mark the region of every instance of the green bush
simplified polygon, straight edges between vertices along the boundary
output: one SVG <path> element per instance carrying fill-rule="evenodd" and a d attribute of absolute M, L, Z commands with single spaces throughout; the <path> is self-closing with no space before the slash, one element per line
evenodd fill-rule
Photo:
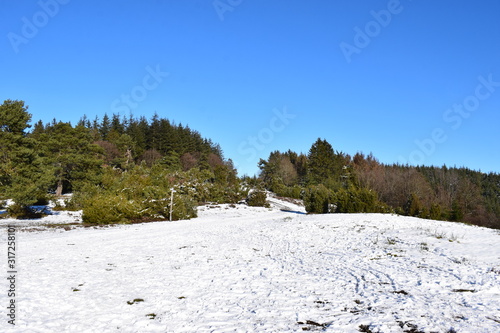
<path fill-rule="evenodd" d="M 40 218 L 46 215 L 44 211 L 42 210 L 40 211 L 33 208 L 29 206 L 20 205 L 20 204 L 15 203 L 7 207 L 7 213 L 9 217 L 19 219 L 31 219 Z"/>
<path fill-rule="evenodd" d="M 65 209 L 71 211 L 75 211 L 82 210 L 84 205 L 85 197 L 86 197 L 84 193 L 80 192 L 77 192 L 73 193 L 72 197 L 68 199 L 65 199 L 65 203 L 64 205 Z"/>
<path fill-rule="evenodd" d="M 104 171 L 101 184 L 97 186 L 88 186 L 75 193 L 66 206 L 72 209 L 83 209 L 84 222 L 101 224 L 106 223 L 123 223 L 129 221 L 170 219 L 170 209 L 171 187 L 175 188 L 173 211 L 172 216 L 173 220 L 189 219 L 197 216 L 197 204 L 204 202 L 235 203 L 241 199 L 244 193 L 241 189 L 239 180 L 229 184 L 218 182 L 212 171 L 193 168 L 186 172 L 165 170 L 159 163 L 150 168 L 140 165 L 125 171 L 108 168 Z"/>
<path fill-rule="evenodd" d="M 341 188 L 334 192 L 325 187 L 323 184 L 313 186 L 309 186 L 304 192 L 303 197 L 305 208 L 308 213 L 316 213 L 320 214 L 329 213 L 360 213 L 387 212 L 391 211 L 389 207 L 379 202 L 377 199 L 376 193 L 367 189 L 358 189 L 351 187 L 348 189 Z"/>
<path fill-rule="evenodd" d="M 66 210 L 73 211 L 78 211 L 83 209 L 88 201 L 92 198 L 99 194 L 103 193 L 102 187 L 93 185 L 89 185 L 84 187 L 78 191 L 74 192 L 70 198 L 64 200 L 65 202 L 64 206 Z"/>
<path fill-rule="evenodd" d="M 259 190 L 255 190 L 251 192 L 250 192 L 248 196 L 246 201 L 249 206 L 265 207 L 269 207 L 269 205 L 267 202 L 267 195 L 265 191 Z"/>
<path fill-rule="evenodd" d="M 122 195 L 120 195 L 109 193 L 103 193 L 87 199 L 84 205 L 82 218 L 84 223 L 95 224 L 101 224 L 124 223 L 141 218 L 141 206 L 136 202 L 128 200 Z"/>
<path fill-rule="evenodd" d="M 412 193 L 409 197 L 404 207 L 404 211 L 406 216 L 422 217 L 423 210 L 424 208 L 420 201 L 419 197 L 415 194 Z"/>
<path fill-rule="evenodd" d="M 335 207 L 332 205 L 333 201 L 333 193 L 323 185 L 317 185 L 309 186 L 304 192 L 303 198 L 305 207 L 307 213 L 315 213 L 320 214 L 329 213 L 333 212 Z"/>
<path fill-rule="evenodd" d="M 172 216 L 172 220 L 182 220 L 189 219 L 197 217 L 197 206 L 195 201 L 191 198 L 185 195 L 174 195 L 174 200 Z M 170 209 L 170 207 L 167 208 Z"/>
<path fill-rule="evenodd" d="M 84 223 L 97 224 L 127 223 L 137 221 L 169 219 L 170 207 L 170 196 L 161 198 L 155 198 L 152 196 L 147 199 L 141 200 L 129 200 L 125 194 L 104 193 L 100 193 L 93 196 L 87 197 L 83 205 L 83 213 L 82 218 Z M 196 202 L 186 195 L 175 194 L 173 202 L 172 219 L 175 220 L 189 219 L 197 216 L 197 209 Z M 152 191 L 151 187 L 147 190 Z"/>
<path fill-rule="evenodd" d="M 442 210 L 440 205 L 435 203 L 431 205 L 431 206 L 429 214 L 429 218 L 433 220 L 438 220 L 442 219 Z"/>
<path fill-rule="evenodd" d="M 170 219 L 171 190 L 158 187 L 149 187 L 144 189 L 144 194 L 145 198 L 142 202 L 142 218 L 151 219 Z M 183 194 L 179 191 L 174 193 L 173 198 L 172 220 L 182 220 L 197 217 L 197 202 L 190 195 Z"/>
<path fill-rule="evenodd" d="M 37 200 L 34 204 L 33 202 L 33 206 L 45 206 L 49 204 L 50 202 L 51 196 L 48 194 L 43 193 L 45 194 L 40 194 L 37 198 Z"/>
<path fill-rule="evenodd" d="M 357 189 L 353 187 L 347 189 L 340 189 L 335 193 L 336 201 L 336 213 L 366 213 L 383 212 L 384 206 L 379 204 L 376 193 L 370 190 L 366 189 Z"/>
<path fill-rule="evenodd" d="M 27 207 L 14 203 L 7 207 L 7 214 L 12 218 L 17 218 L 21 217 L 25 215 L 27 211 Z"/>
<path fill-rule="evenodd" d="M 297 199 L 301 199 L 302 197 L 303 188 L 297 185 L 293 185 L 295 186 L 283 186 L 279 188 L 279 191 L 275 192 L 278 196 L 292 198 Z"/>
<path fill-rule="evenodd" d="M 459 204 L 458 200 L 454 200 L 452 203 L 452 205 L 451 210 L 449 215 L 451 221 L 462 221 L 464 217 L 464 209 L 460 203 Z"/>
<path fill-rule="evenodd" d="M 246 197 L 246 193 L 239 188 L 239 186 L 232 186 L 228 187 L 220 184 L 210 184 L 213 185 L 208 188 L 208 194 L 203 202 L 226 203 L 236 203 Z M 199 191 L 199 187 L 197 187 L 197 191 Z"/>

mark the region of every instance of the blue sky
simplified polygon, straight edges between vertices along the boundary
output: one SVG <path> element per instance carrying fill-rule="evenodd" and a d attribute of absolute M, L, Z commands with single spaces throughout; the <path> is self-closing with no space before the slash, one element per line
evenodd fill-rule
<path fill-rule="evenodd" d="M 318 137 L 327 139 L 335 149 L 351 154 L 371 152 L 384 163 L 466 166 L 478 170 L 500 172 L 500 156 L 498 152 L 500 113 L 500 1 L 426 1 L 270 0 L 123 0 L 119 1 L 67 0 L 15 1 L 0 0 L 0 99 L 21 99 L 27 103 L 34 119 L 48 122 L 54 118 L 75 123 L 84 113 L 91 119 L 114 113 L 151 117 L 154 113 L 191 127 L 221 145 L 226 157 L 233 159 L 241 174 L 256 174 L 259 157 L 266 159 L 273 150 L 306 152 Z"/>

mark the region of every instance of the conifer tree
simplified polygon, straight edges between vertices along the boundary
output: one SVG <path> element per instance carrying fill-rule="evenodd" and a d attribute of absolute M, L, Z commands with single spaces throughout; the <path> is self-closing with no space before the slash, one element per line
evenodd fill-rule
<path fill-rule="evenodd" d="M 22 211 L 28 212 L 28 206 L 33 204 L 46 194 L 46 189 L 49 179 L 45 170 L 37 153 L 38 147 L 36 140 L 28 137 L 26 131 L 30 126 L 31 114 L 27 112 L 28 107 L 24 105 L 24 101 L 18 101 L 6 100 L 0 107 L 0 186 L 1 190 L 6 197 L 14 200 L 18 208 Z"/>
<path fill-rule="evenodd" d="M 100 171 L 100 166 L 102 163 L 99 156 L 104 152 L 99 146 L 92 144 L 92 138 L 88 129 L 84 127 L 80 126 L 73 128 L 70 123 L 60 122 L 54 125 L 49 126 L 43 134 L 36 137 L 39 141 L 43 143 L 43 154 L 46 167 L 52 170 L 56 195 L 61 195 L 64 189 L 71 190 L 78 183 L 89 181 L 95 178 Z"/>
<path fill-rule="evenodd" d="M 417 217 L 421 215 L 423 208 L 420 202 L 420 200 L 416 194 L 412 193 L 409 197 L 405 205 L 404 210 L 405 214 L 409 216 L 413 216 Z"/>
<path fill-rule="evenodd" d="M 120 118 L 119 114 L 114 114 L 113 113 L 110 128 L 111 126 L 111 131 L 113 131 L 119 135 L 123 134 L 125 126 L 124 125 L 120 119 Z"/>
<path fill-rule="evenodd" d="M 111 130 L 111 122 L 108 115 L 106 114 L 105 113 L 102 121 L 99 127 L 99 132 L 103 140 L 107 140 L 107 137 L 109 133 Z"/>
<path fill-rule="evenodd" d="M 334 172 L 334 162 L 335 154 L 333 149 L 331 145 L 325 140 L 318 138 L 316 142 L 312 146 L 309 151 L 308 158 L 308 178 L 309 183 L 313 185 L 323 183 L 329 178 L 333 176 Z"/>

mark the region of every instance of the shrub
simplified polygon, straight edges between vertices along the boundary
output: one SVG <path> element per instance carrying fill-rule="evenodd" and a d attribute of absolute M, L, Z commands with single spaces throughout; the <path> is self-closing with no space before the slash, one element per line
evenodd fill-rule
<path fill-rule="evenodd" d="M 375 212 L 378 213 L 391 214 L 395 214 L 396 212 L 396 210 L 390 206 L 385 203 L 381 202 L 382 201 L 377 201 L 376 208 Z"/>
<path fill-rule="evenodd" d="M 302 194 L 303 188 L 297 185 L 293 185 L 295 186 L 284 186 L 280 188 L 279 187 L 279 191 L 275 192 L 278 196 L 285 197 L 293 198 L 296 199 L 300 199 L 302 198 Z"/>
<path fill-rule="evenodd" d="M 45 206 L 49 204 L 50 202 L 50 198 L 48 196 L 45 196 L 37 198 L 37 201 L 32 205 L 35 206 Z"/>
<path fill-rule="evenodd" d="M 332 204 L 333 200 L 333 193 L 328 189 L 324 185 L 320 184 L 321 185 L 309 186 L 304 192 L 303 198 L 305 207 L 307 213 L 316 213 L 320 214 L 325 213 L 330 213 L 336 210 Z"/>
<path fill-rule="evenodd" d="M 84 193 L 80 192 L 75 192 L 70 199 L 65 199 L 65 203 L 64 206 L 66 210 L 73 211 L 77 211 L 83 209 L 84 201 L 86 197 Z"/>
<path fill-rule="evenodd" d="M 141 206 L 135 202 L 127 200 L 123 195 L 118 195 L 110 193 L 103 194 L 99 194 L 93 197 L 87 199 L 84 205 L 82 218 L 84 223 L 97 224 L 124 223 L 133 220 L 141 218 Z"/>
<path fill-rule="evenodd" d="M 153 219 L 169 219 L 170 214 L 171 194 L 170 189 L 166 189 L 155 186 L 144 188 L 144 199 L 142 202 L 142 218 Z M 197 216 L 197 209 L 196 201 L 190 196 L 182 193 L 182 191 L 179 191 L 173 194 L 173 199 L 172 220 L 180 220 L 193 218 Z"/>
<path fill-rule="evenodd" d="M 321 183 L 320 185 L 308 187 L 304 192 L 303 198 L 305 207 L 308 213 L 371 213 L 379 212 L 384 213 L 393 212 L 390 207 L 378 201 L 376 193 L 367 189 L 358 189 L 352 186 L 349 189 L 341 188 L 334 192 L 325 187 Z"/>
<path fill-rule="evenodd" d="M 78 191 L 74 192 L 70 198 L 64 200 L 65 204 L 64 205 L 66 210 L 73 211 L 78 211 L 83 209 L 86 204 L 90 200 L 95 196 L 103 193 L 102 188 L 98 186 L 89 185 L 84 187 Z"/>
<path fill-rule="evenodd" d="M 246 201 L 249 206 L 268 207 L 270 206 L 267 202 L 267 195 L 265 191 L 259 190 L 255 190 L 249 193 Z"/>
<path fill-rule="evenodd" d="M 159 198 L 150 197 L 143 200 L 130 200 L 123 194 L 116 194 L 109 192 L 97 194 L 86 198 L 83 207 L 83 213 L 82 218 L 84 223 L 96 224 L 129 223 L 129 222 L 145 220 L 161 220 L 169 218 L 170 208 L 170 196 Z M 174 195 L 172 217 L 173 220 L 191 219 L 197 216 L 196 203 L 187 195 Z M 152 187 L 147 190 L 152 191 Z"/>
<path fill-rule="evenodd" d="M 29 206 L 22 205 L 20 204 L 15 203 L 7 207 L 7 212 L 8 216 L 12 218 L 23 219 L 29 219 L 40 218 L 46 215 L 43 210 L 39 211 Z"/>
<path fill-rule="evenodd" d="M 440 205 L 435 203 L 431 205 L 431 206 L 429 214 L 429 218 L 433 220 L 440 220 L 442 217 L 442 210 Z"/>
<path fill-rule="evenodd" d="M 174 195 L 174 199 L 172 216 L 172 220 L 182 220 L 189 219 L 197 217 L 197 207 L 196 203 L 193 199 L 188 196 L 184 195 Z M 170 210 L 170 207 L 167 208 Z"/>
<path fill-rule="evenodd" d="M 206 198 L 204 202 L 227 203 L 236 203 L 246 197 L 246 194 L 237 186 L 231 186 L 229 187 L 218 184 L 212 184 L 209 188 L 208 196 Z M 199 190 L 199 188 L 196 189 Z"/>
<path fill-rule="evenodd" d="M 335 194 L 336 198 L 336 212 L 341 213 L 363 213 L 384 212 L 384 206 L 379 204 L 377 198 L 376 193 L 370 190 L 366 189 L 357 189 L 353 187 L 347 189 L 342 189 L 338 190 Z"/>
<path fill-rule="evenodd" d="M 26 211 L 27 207 L 14 203 L 7 207 L 7 212 L 9 216 L 13 218 L 17 218 L 22 216 L 26 214 Z"/>

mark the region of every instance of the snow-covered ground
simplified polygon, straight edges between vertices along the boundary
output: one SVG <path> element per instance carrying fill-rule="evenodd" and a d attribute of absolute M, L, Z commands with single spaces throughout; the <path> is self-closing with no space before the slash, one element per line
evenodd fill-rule
<path fill-rule="evenodd" d="M 46 225 L 78 224 L 82 222 L 82 211 L 57 211 L 53 210 L 55 205 L 54 202 L 50 202 L 50 204 L 46 206 L 32 206 L 38 211 L 43 212 L 48 215 L 38 219 L 28 219 L 24 220 L 4 219 L 0 218 L 0 228 L 6 227 L 8 224 L 15 225 L 21 229 L 29 229 L 34 230 L 42 228 Z M 0 208 L 0 217 L 8 212 L 6 208 Z M 6 206 L 13 204 L 13 200 L 7 200 Z M 60 205 L 64 205 L 64 199 L 59 199 L 58 202 Z M 63 195 L 65 199 L 69 198 L 72 195 Z"/>
<path fill-rule="evenodd" d="M 256 208 L 239 205 L 204 206 L 199 209 L 199 218 L 187 221 L 151 223 L 95 228 L 21 230 L 17 231 L 16 329 L 10 329 L 4 313 L 0 325 L 1 332 L 289 332 L 316 331 L 339 332 L 500 332 L 500 235 L 498 231 L 458 224 L 379 214 L 356 214 L 304 215 L 302 207 L 272 199 L 273 208 Z M 6 313 L 8 281 L 1 278 L 1 309 Z M 1 238 L 3 246 L 2 253 L 6 253 L 6 224 L 20 222 L 3 220 Z M 5 255 L 1 261 L 3 275 L 7 272 Z"/>

